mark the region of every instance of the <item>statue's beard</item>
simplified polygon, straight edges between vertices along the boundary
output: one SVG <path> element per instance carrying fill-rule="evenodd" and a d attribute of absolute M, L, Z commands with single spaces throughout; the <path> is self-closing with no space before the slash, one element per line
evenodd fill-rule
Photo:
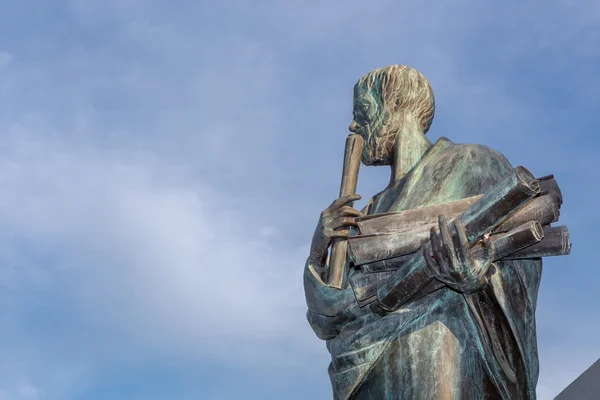
<path fill-rule="evenodd" d="M 378 134 L 370 132 L 369 133 L 366 139 L 361 158 L 364 165 L 370 166 L 391 165 L 391 156 L 396 132 L 382 127 L 382 131 Z"/>

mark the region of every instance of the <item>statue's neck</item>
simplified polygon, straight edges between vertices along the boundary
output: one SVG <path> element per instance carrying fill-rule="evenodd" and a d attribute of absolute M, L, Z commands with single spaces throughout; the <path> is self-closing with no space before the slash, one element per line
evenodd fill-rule
<path fill-rule="evenodd" d="M 408 123 L 404 124 L 398 133 L 394 144 L 391 168 L 390 186 L 402 179 L 417 163 L 432 144 L 419 127 L 417 123 L 410 123 L 410 119 Z"/>

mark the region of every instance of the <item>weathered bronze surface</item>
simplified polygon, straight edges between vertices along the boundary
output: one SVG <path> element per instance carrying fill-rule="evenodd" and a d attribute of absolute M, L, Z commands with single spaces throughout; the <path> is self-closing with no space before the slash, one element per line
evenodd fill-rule
<path fill-rule="evenodd" d="M 534 399 L 538 373 L 535 321 L 535 310 L 542 269 L 541 257 L 568 254 L 571 247 L 566 227 L 550 227 L 558 218 L 562 195 L 552 175 L 537 179 L 522 167 L 513 168 L 504 156 L 486 146 L 454 143 L 443 137 L 433 144 L 425 137 L 434 116 L 434 97 L 428 82 L 419 72 L 406 66 L 395 65 L 374 70 L 359 80 L 354 89 L 353 119 L 349 130 L 364 139 L 363 149 L 346 149 L 346 160 L 355 159 L 360 150 L 363 165 L 390 165 L 390 183 L 359 212 L 350 205 L 361 197 L 353 194 L 359 169 L 345 166 L 340 197 L 322 212 L 314 234 L 304 274 L 308 321 L 319 338 L 325 340 L 332 359 L 329 370 L 335 399 Z M 335 254 L 328 261 L 328 250 L 334 240 L 338 249 L 348 249 L 347 254 Z"/>

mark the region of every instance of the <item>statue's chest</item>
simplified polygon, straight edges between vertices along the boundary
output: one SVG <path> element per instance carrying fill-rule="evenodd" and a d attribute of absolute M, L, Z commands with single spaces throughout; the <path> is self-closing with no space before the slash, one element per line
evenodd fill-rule
<path fill-rule="evenodd" d="M 369 207 L 368 212 L 369 215 L 385 213 L 390 212 L 399 211 L 401 210 L 396 210 L 396 204 L 400 198 L 406 195 L 403 189 L 405 185 L 405 179 L 403 179 L 395 185 L 386 189 L 373 197 L 371 206 Z"/>
<path fill-rule="evenodd" d="M 444 183 L 432 179 L 413 175 L 411 175 L 403 179 L 393 186 L 386 189 L 374 197 L 371 205 L 368 210 L 369 215 L 393 212 L 398 212 L 443 202 L 447 201 L 447 195 L 439 191 L 439 186 Z"/>
<path fill-rule="evenodd" d="M 398 212 L 457 200 L 472 192 L 479 194 L 472 184 L 477 181 L 470 182 L 464 179 L 467 175 L 461 169 L 461 154 L 455 151 L 448 150 L 440 154 L 433 154 L 418 164 L 401 180 L 383 191 L 374 197 L 371 205 L 368 210 L 368 215 L 392 212 Z"/>

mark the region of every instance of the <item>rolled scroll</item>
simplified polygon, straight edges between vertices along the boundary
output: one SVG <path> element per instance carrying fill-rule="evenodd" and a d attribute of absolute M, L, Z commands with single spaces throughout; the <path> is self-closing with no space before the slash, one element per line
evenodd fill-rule
<path fill-rule="evenodd" d="M 397 212 L 370 215 L 355 219 L 361 236 L 376 234 L 390 233 L 407 231 L 418 228 L 437 225 L 439 215 L 444 215 L 449 222 L 465 211 L 484 195 L 479 195 L 445 203 Z"/>
<path fill-rule="evenodd" d="M 543 226 L 556 222 L 559 218 L 560 212 L 556 197 L 550 194 L 544 194 L 533 199 L 508 218 L 494 230 L 494 233 L 505 232 L 509 231 L 526 222 L 533 221 L 537 221 Z"/>
<path fill-rule="evenodd" d="M 540 186 L 541 192 L 547 192 L 555 200 L 558 207 L 560 208 L 563 203 L 563 199 L 561 191 L 555 179 L 554 180 L 554 175 L 547 175 L 538 179 Z"/>
<path fill-rule="evenodd" d="M 426 242 L 430 234 L 430 228 L 435 225 L 426 225 L 409 231 L 386 234 L 359 235 L 350 237 L 348 241 L 349 244 L 348 255 L 350 262 L 356 266 L 381 260 L 394 258 L 415 252 L 421 248 L 422 244 Z"/>
<path fill-rule="evenodd" d="M 507 256 L 503 259 L 509 260 L 526 259 L 554 256 L 569 255 L 571 248 L 571 244 L 569 234 L 566 226 L 559 226 L 555 227 L 544 227 L 544 239 L 537 243 Z"/>
<path fill-rule="evenodd" d="M 494 245 L 495 252 L 493 261 L 498 261 L 522 249 L 527 248 L 539 243 L 545 239 L 545 233 L 541 225 L 538 221 L 529 221 L 513 229 L 507 233 L 496 235 L 492 235 L 491 239 Z M 483 251 L 481 244 L 477 243 L 472 249 L 472 257 L 477 257 L 479 252 Z"/>
<path fill-rule="evenodd" d="M 361 136 L 354 134 L 350 134 L 346 141 L 345 151 L 340 192 L 340 197 L 348 196 L 356 193 L 356 189 L 362 151 L 363 151 L 364 141 Z M 347 275 L 345 266 L 346 262 L 346 256 L 348 245 L 348 241 L 341 239 L 336 239 L 333 243 L 329 260 L 328 279 L 328 286 L 339 289 L 344 287 L 346 276 Z"/>

